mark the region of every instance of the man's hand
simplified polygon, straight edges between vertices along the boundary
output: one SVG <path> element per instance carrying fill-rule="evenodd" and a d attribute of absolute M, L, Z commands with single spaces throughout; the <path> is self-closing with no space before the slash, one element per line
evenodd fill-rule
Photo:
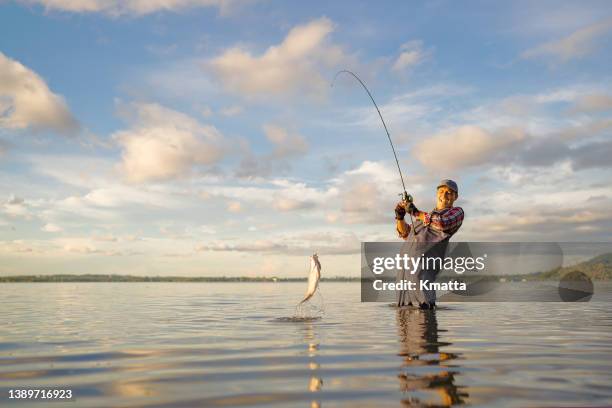
<path fill-rule="evenodd" d="M 396 229 L 400 238 L 405 239 L 408 237 L 410 231 L 410 227 L 404 220 L 406 212 L 406 208 L 407 202 L 401 201 L 395 206 L 396 222 Z"/>
<path fill-rule="evenodd" d="M 396 220 L 404 220 L 404 219 L 406 212 L 405 204 L 403 202 L 399 202 L 395 208 L 395 216 Z"/>
<path fill-rule="evenodd" d="M 410 215 L 414 216 L 418 215 L 420 211 L 418 209 L 412 202 L 408 205 L 407 211 Z"/>

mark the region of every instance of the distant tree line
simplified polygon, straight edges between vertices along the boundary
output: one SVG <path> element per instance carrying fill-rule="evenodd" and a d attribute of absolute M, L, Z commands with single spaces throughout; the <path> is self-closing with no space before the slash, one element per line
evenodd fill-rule
<path fill-rule="evenodd" d="M 169 276 L 141 276 L 110 274 L 80 274 L 76 275 L 68 274 L 55 274 L 51 275 L 32 275 L 0 276 L 0 283 L 7 282 L 298 282 L 307 281 L 306 277 L 293 278 L 271 277 L 228 277 L 224 276 L 214 277 L 191 277 Z M 581 272 L 593 280 L 612 280 L 612 253 L 607 253 L 593 258 L 589 260 L 572 266 L 555 268 L 548 271 L 529 274 L 504 275 L 489 278 L 503 278 L 509 281 L 559 280 L 568 273 L 576 271 Z M 337 277 L 323 277 L 320 281 L 339 282 L 359 282 L 361 277 Z M 441 276 L 439 281 L 449 280 L 449 276 Z"/>
<path fill-rule="evenodd" d="M 51 275 L 30 275 L 0 276 L 0 283 L 11 282 L 297 282 L 306 281 L 308 278 L 250 277 L 228 277 L 224 276 L 214 277 L 193 277 L 171 276 L 138 276 L 113 274 L 109 275 L 101 274 L 55 274 Z M 359 277 L 332 277 L 330 278 L 322 278 L 321 281 L 359 281 Z"/>

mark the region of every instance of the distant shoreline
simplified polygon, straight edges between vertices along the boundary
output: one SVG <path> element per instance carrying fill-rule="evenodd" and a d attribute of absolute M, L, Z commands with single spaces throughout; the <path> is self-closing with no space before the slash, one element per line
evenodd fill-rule
<path fill-rule="evenodd" d="M 166 276 L 140 276 L 113 274 L 80 274 L 76 275 L 66 274 L 55 274 L 51 275 L 26 275 L 0 276 L 0 283 L 39 282 L 43 283 L 66 282 L 302 282 L 307 281 L 306 277 L 287 278 L 279 277 L 228 277 L 224 276 L 218 277 L 208 277 L 204 276 L 196 277 Z M 555 268 L 548 271 L 525 274 L 490 276 L 478 276 L 482 278 L 498 280 L 504 282 L 543 281 L 557 281 L 571 272 L 579 271 L 589 278 L 595 281 L 607 281 L 612 280 L 612 252 L 594 257 L 588 261 L 572 266 Z M 362 277 L 348 277 L 336 276 L 334 277 L 322 277 L 320 281 L 333 282 L 360 282 Z M 441 282 L 457 276 L 442 276 L 437 279 Z"/>
<path fill-rule="evenodd" d="M 303 282 L 308 280 L 304 277 L 294 278 L 266 277 L 191 277 L 169 276 L 144 276 L 122 275 L 81 274 L 79 275 L 28 275 L 0 276 L 0 283 L 49 283 L 72 282 L 210 282 Z M 333 277 L 329 278 L 321 278 L 321 281 L 334 282 L 360 282 L 360 277 Z"/>

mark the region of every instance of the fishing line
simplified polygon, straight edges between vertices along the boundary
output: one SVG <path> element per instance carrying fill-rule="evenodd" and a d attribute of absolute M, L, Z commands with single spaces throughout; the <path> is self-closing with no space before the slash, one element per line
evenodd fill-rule
<path fill-rule="evenodd" d="M 352 75 L 362 86 L 365 90 L 370 98 L 376 109 L 385 131 L 392 149 L 400 177 L 403 190 L 403 200 L 410 204 L 413 201 L 412 196 L 407 193 L 402 173 L 397 155 L 389 132 L 385 122 L 379 108 L 374 99 L 371 93 L 365 84 L 356 74 L 351 71 L 347 70 L 342 70 L 337 72 L 330 86 L 333 87 L 336 79 L 340 74 L 345 73 Z M 408 214 L 410 215 L 411 225 L 413 224 L 412 214 Z"/>

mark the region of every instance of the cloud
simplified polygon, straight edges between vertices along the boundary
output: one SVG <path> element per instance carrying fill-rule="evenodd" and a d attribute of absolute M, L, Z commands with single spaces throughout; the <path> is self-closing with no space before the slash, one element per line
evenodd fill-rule
<path fill-rule="evenodd" d="M 49 208 L 42 211 L 42 215 L 47 219 L 58 221 L 63 223 L 74 222 L 75 219 L 84 218 L 89 220 L 94 220 L 106 223 L 119 220 L 121 217 L 117 212 L 104 208 L 100 208 L 81 197 L 75 196 L 70 196 L 60 200 L 50 202 Z"/>
<path fill-rule="evenodd" d="M 47 223 L 41 229 L 42 231 L 51 233 L 58 232 L 62 231 L 62 228 L 56 225 L 57 224 Z"/>
<path fill-rule="evenodd" d="M 116 180 L 116 175 L 114 171 L 114 160 L 90 155 L 57 154 L 46 153 L 42 154 L 29 154 L 24 157 L 29 166 L 31 167 L 34 173 L 66 185 L 86 189 L 95 188 L 107 184 L 108 180 Z"/>
<path fill-rule="evenodd" d="M 321 207 L 337 196 L 338 192 L 337 188 L 332 185 L 321 188 L 317 188 L 308 186 L 304 183 L 288 180 L 275 180 L 274 185 L 279 189 L 271 195 L 273 202 L 273 208 L 282 212 L 288 212 L 300 210 L 313 209 L 317 207 Z"/>
<path fill-rule="evenodd" d="M 14 240 L 12 241 L 4 240 L 0 242 L 0 252 L 4 252 L 8 254 L 30 254 L 35 252 L 34 248 L 30 245 L 22 240 Z"/>
<path fill-rule="evenodd" d="M 381 197 L 385 196 L 379 185 L 375 182 L 371 181 L 362 181 L 349 185 L 343 194 L 341 202 L 340 217 L 342 221 L 347 224 L 374 223 L 382 223 L 385 219 L 389 219 L 390 212 L 380 208 L 381 206 Z"/>
<path fill-rule="evenodd" d="M 12 218 L 22 218 L 27 220 L 31 220 L 33 218 L 28 205 L 22 197 L 11 195 L 0 208 L 6 215 Z"/>
<path fill-rule="evenodd" d="M 440 114 L 447 105 L 454 104 L 458 96 L 465 96 L 473 92 L 473 89 L 449 83 L 437 83 L 436 85 L 419 88 L 412 91 L 392 96 L 389 101 L 379 100 L 378 104 L 382 114 L 388 126 L 394 141 L 400 143 L 405 142 L 422 132 L 421 128 L 426 128 L 440 123 Z M 380 131 L 381 123 L 377 112 L 372 106 L 363 104 L 362 107 L 345 109 L 345 117 L 342 121 L 343 125 L 349 125 L 359 127 L 366 127 Z M 410 129 L 409 133 L 399 129 Z"/>
<path fill-rule="evenodd" d="M 118 238 L 112 235 L 95 235 L 91 237 L 93 241 L 104 242 L 117 242 L 118 240 Z"/>
<path fill-rule="evenodd" d="M 79 127 L 77 122 L 70 112 L 63 98 L 50 90 L 44 80 L 36 73 L 23 65 L 0 52 L 0 128 L 19 129 L 49 130 L 65 134 L 69 134 L 75 131 Z"/>
<path fill-rule="evenodd" d="M 360 241 L 354 233 L 342 231 L 312 231 L 293 234 L 279 234 L 266 239 L 260 239 L 252 241 L 240 240 L 220 240 L 203 243 L 196 246 L 196 251 L 201 252 L 237 252 L 254 253 L 296 255 L 300 256 L 309 255 L 316 251 L 320 255 L 346 255 L 359 253 L 361 248 Z"/>
<path fill-rule="evenodd" d="M 284 212 L 299 210 L 310 208 L 313 208 L 315 205 L 315 203 L 311 201 L 288 198 L 281 198 L 276 199 L 273 205 L 275 209 Z"/>
<path fill-rule="evenodd" d="M 608 140 L 600 140 L 600 135 L 607 137 L 612 127 L 612 120 L 598 120 L 581 125 L 557 130 L 541 137 L 530 137 L 516 149 L 512 152 L 506 152 L 505 158 L 497 163 L 515 163 L 527 166 L 533 166 L 544 167 L 566 161 L 575 171 L 593 168 L 606 168 L 612 166 L 608 158 L 612 151 L 612 143 Z"/>
<path fill-rule="evenodd" d="M 236 201 L 232 201 L 227 204 L 227 210 L 230 212 L 234 213 L 238 213 L 242 211 L 242 207 L 241 203 Z"/>
<path fill-rule="evenodd" d="M 283 166 L 282 164 L 275 166 L 269 160 L 265 160 L 263 156 L 259 157 L 249 151 L 241 160 L 238 167 L 235 172 L 235 176 L 239 178 L 255 179 L 255 178 L 271 176 L 273 173 L 280 174 L 288 170 L 287 165 Z"/>
<path fill-rule="evenodd" d="M 608 168 L 612 167 L 612 160 L 609 159 L 612 157 L 612 141 L 609 140 L 604 142 L 595 142 L 577 147 L 570 150 L 570 156 L 572 159 L 572 165 L 574 169 L 579 170 L 591 168 Z"/>
<path fill-rule="evenodd" d="M 224 139 L 220 132 L 212 126 L 203 125 L 194 119 L 182 113 L 154 104 L 133 103 L 128 106 L 124 113 L 133 123 L 130 129 L 117 132 L 111 137 L 122 147 L 122 158 L 121 169 L 128 181 L 136 183 L 151 181 L 162 181 L 187 176 L 197 165 L 212 165 L 221 159 L 223 151 L 222 146 Z"/>
<path fill-rule="evenodd" d="M 566 62 L 583 57 L 594 51 L 597 39 L 605 34 L 612 29 L 612 20 L 609 19 L 604 21 L 584 27 L 559 40 L 548 42 L 531 49 L 524 51 L 521 55 L 522 58 L 527 59 L 544 57 L 548 57 L 560 62 Z"/>
<path fill-rule="evenodd" d="M 7 199 L 6 204 L 11 205 L 20 205 L 24 204 L 25 200 L 23 198 L 13 195 L 12 195 Z"/>
<path fill-rule="evenodd" d="M 495 183 L 478 185 L 478 197 L 486 197 L 486 200 L 475 199 L 462 206 L 466 212 L 466 219 L 459 240 L 497 240 L 536 241 L 541 240 L 552 241 L 557 240 L 566 242 L 578 239 L 609 241 L 612 228 L 612 216 L 601 208 L 607 208 L 612 204 L 608 183 L 598 186 L 591 186 L 582 178 L 572 177 L 572 172 L 567 162 L 541 168 L 537 173 L 532 169 L 517 165 L 492 168 L 488 173 Z"/>
<path fill-rule="evenodd" d="M 466 111 L 452 112 L 444 116 L 442 127 L 445 122 L 453 126 L 460 124 L 473 124 L 484 129 L 492 130 L 516 127 L 523 129 L 525 133 L 531 136 L 525 140 L 534 143 L 541 139 L 546 139 L 551 142 L 556 143 L 581 139 L 583 143 L 588 139 L 606 137 L 606 131 L 611 128 L 612 120 L 604 115 L 594 115 L 599 111 L 604 111 L 608 102 L 606 96 L 612 95 L 609 91 L 607 84 L 578 83 L 570 86 L 563 87 L 532 94 L 521 94 L 511 95 L 498 100 L 489 100 Z M 440 128 L 438 123 L 431 127 Z M 426 135 L 432 131 L 421 133 Z"/>
<path fill-rule="evenodd" d="M 309 147 L 305 138 L 296 133 L 291 133 L 286 129 L 280 126 L 272 124 L 267 124 L 262 127 L 268 141 L 272 143 L 274 147 L 272 151 L 265 154 L 257 155 L 247 148 L 245 156 L 241 161 L 235 176 L 242 178 L 248 178 L 265 177 L 273 174 L 277 175 L 287 171 L 291 168 L 287 159 L 301 156 L 307 153 Z"/>
<path fill-rule="evenodd" d="M 316 187 L 292 180 L 276 178 L 270 181 L 258 181 L 256 186 L 229 184 L 207 187 L 207 191 L 211 197 L 227 198 L 229 202 L 239 202 L 247 197 L 251 206 L 261 209 L 272 210 L 275 218 L 279 211 L 286 212 L 315 209 L 323 207 L 338 196 L 338 190 L 334 184 L 327 184 L 322 187 Z"/>
<path fill-rule="evenodd" d="M 456 127 L 429 137 L 416 144 L 412 150 L 414 157 L 428 169 L 437 172 L 445 172 L 504 165 L 517 165 L 540 168 L 567 161 L 569 168 L 577 171 L 592 168 L 610 168 L 610 162 L 607 158 L 612 152 L 612 142 L 601 139 L 608 136 L 612 125 L 612 120 L 604 119 L 564 128 L 558 128 L 543 134 L 531 134 L 520 126 L 498 128 L 497 130 L 488 130 L 483 127 L 470 125 Z"/>
<path fill-rule="evenodd" d="M 268 240 L 257 240 L 253 242 L 215 242 L 198 245 L 195 249 L 200 252 L 207 251 L 251 252 L 286 252 L 288 248 L 287 244 L 278 243 Z"/>
<path fill-rule="evenodd" d="M 424 51 L 422 41 L 414 40 L 403 44 L 400 48 L 400 53 L 392 66 L 392 70 L 398 72 L 402 72 L 419 64 L 425 60 L 428 56 L 428 52 Z"/>
<path fill-rule="evenodd" d="M 172 214 L 183 211 L 189 206 L 190 201 L 180 187 L 163 185 L 124 184 L 113 169 L 113 161 L 89 156 L 47 155 L 45 156 L 31 156 L 32 162 L 33 174 L 42 175 L 45 186 L 33 183 L 33 188 L 45 197 L 36 201 L 32 207 L 37 210 L 37 214 L 44 222 L 63 226 L 80 227 L 96 225 L 107 226 L 111 223 L 126 222 L 131 225 L 132 220 L 150 215 L 158 215 L 166 211 Z M 94 171 L 93 175 L 88 173 Z"/>
<path fill-rule="evenodd" d="M 263 127 L 266 138 L 275 146 L 272 155 L 276 158 L 285 158 L 293 156 L 305 154 L 308 150 L 308 145 L 305 139 L 298 134 L 289 134 L 287 130 L 279 126 L 268 124 Z"/>
<path fill-rule="evenodd" d="M 146 189 L 139 186 L 131 186 L 109 183 L 107 186 L 91 189 L 81 198 L 85 204 L 100 208 L 113 208 L 126 207 L 131 205 L 173 209 L 174 210 L 180 209 L 182 206 L 181 198 L 177 198 L 165 191 L 161 190 Z"/>
<path fill-rule="evenodd" d="M 332 21 L 324 17 L 293 28 L 281 43 L 270 47 L 262 54 L 257 56 L 239 47 L 232 48 L 210 61 L 207 65 L 222 82 L 226 90 L 236 93 L 247 98 L 292 95 L 306 95 L 318 97 L 324 95 L 329 87 L 329 81 L 319 72 L 323 68 L 329 68 L 338 66 L 349 58 L 339 46 L 329 43 L 328 38 L 334 28 Z"/>
<path fill-rule="evenodd" d="M 21 3 L 41 5 L 49 10 L 63 11 L 77 13 L 94 13 L 98 12 L 113 16 L 128 15 L 135 15 L 139 16 L 162 11 L 172 11 L 176 12 L 187 9 L 202 7 L 217 7 L 221 15 L 225 15 L 229 14 L 239 6 L 249 2 L 244 0 L 133 0 L 19 0 Z"/>
<path fill-rule="evenodd" d="M 63 250 L 67 252 L 81 254 L 100 254 L 104 252 L 94 246 L 86 243 L 76 242 L 70 242 L 72 243 L 67 243 L 63 246 Z"/>
<path fill-rule="evenodd" d="M 184 228 L 170 224 L 159 227 L 159 232 L 167 238 L 174 240 L 189 240 L 194 238 L 193 230 L 192 232 L 189 228 Z"/>
<path fill-rule="evenodd" d="M 207 225 L 202 225 L 199 229 L 199 231 L 205 234 L 213 235 L 217 234 L 217 230 L 214 228 Z"/>
<path fill-rule="evenodd" d="M 572 110 L 574 112 L 596 112 L 603 111 L 612 110 L 612 96 L 605 94 L 590 94 L 581 96 L 577 99 L 574 106 Z"/>
<path fill-rule="evenodd" d="M 82 255 L 111 256 L 112 257 L 146 255 L 149 257 L 158 256 L 172 244 L 168 241 L 160 240 L 159 246 L 155 247 L 145 245 L 144 242 L 133 242 L 129 244 L 124 240 L 120 240 L 110 235 L 103 236 L 72 236 L 57 238 L 46 242 L 50 242 L 54 245 L 47 252 L 51 254 L 58 255 L 69 256 L 69 259 L 75 259 L 72 257 Z M 106 268 L 102 268 L 102 273 L 109 273 L 108 265 Z"/>
<path fill-rule="evenodd" d="M 514 152 L 515 154 L 507 156 L 505 160 L 498 162 L 501 164 L 516 161 L 523 165 L 541 167 L 551 165 L 568 157 L 571 151 L 569 147 L 563 142 L 553 137 L 531 140 L 524 145 L 520 152 Z"/>
<path fill-rule="evenodd" d="M 443 132 L 428 138 L 416 144 L 413 151 L 416 158 L 425 166 L 433 170 L 442 170 L 446 171 L 481 165 L 495 161 L 495 157 L 507 154 L 506 149 L 517 145 L 526 139 L 524 131 L 518 128 L 508 128 L 492 133 L 477 126 L 466 125 Z"/>
<path fill-rule="evenodd" d="M 401 192 L 401 184 L 397 170 L 392 163 L 365 161 L 356 168 L 343 173 L 332 181 L 336 200 L 327 202 L 325 218 L 329 223 L 358 224 L 387 224 L 394 219 L 393 208 L 398 200 Z M 418 178 L 404 174 L 405 185 L 410 186 L 410 194 L 417 195 L 423 191 L 423 185 Z"/>
<path fill-rule="evenodd" d="M 243 112 L 243 108 L 241 106 L 235 105 L 234 106 L 230 106 L 222 109 L 220 111 L 221 115 L 228 117 L 233 117 L 238 115 Z"/>

